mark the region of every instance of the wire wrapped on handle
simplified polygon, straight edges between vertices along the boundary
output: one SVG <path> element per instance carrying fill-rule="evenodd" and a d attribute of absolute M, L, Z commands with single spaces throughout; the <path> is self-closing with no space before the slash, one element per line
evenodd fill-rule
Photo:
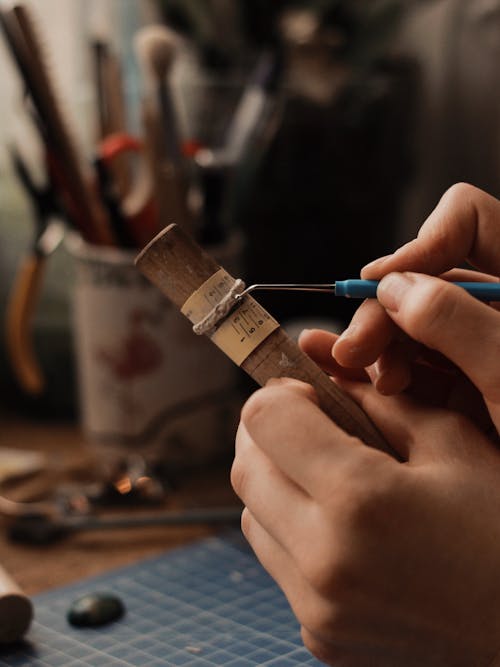
<path fill-rule="evenodd" d="M 311 384 L 315 390 L 321 407 L 326 414 L 348 433 L 359 438 L 367 444 L 399 458 L 358 404 L 332 381 L 298 346 L 278 324 L 244 359 L 240 365 L 258 384 L 263 385 L 272 377 L 291 377 Z M 166 228 L 143 249 L 136 259 L 136 266 L 180 309 L 191 296 L 220 269 L 216 261 L 209 255 L 190 237 L 174 224 Z M 259 306 L 268 317 L 273 319 L 263 308 Z"/>

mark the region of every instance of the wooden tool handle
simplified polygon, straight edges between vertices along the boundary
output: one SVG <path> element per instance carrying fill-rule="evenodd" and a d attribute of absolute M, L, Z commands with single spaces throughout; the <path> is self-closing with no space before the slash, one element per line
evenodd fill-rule
<path fill-rule="evenodd" d="M 171 219 L 175 221 L 186 230 L 191 231 L 193 226 L 188 206 L 188 196 L 186 183 L 181 171 L 165 153 L 165 128 L 162 124 L 162 119 L 151 100 L 144 100 L 142 106 L 142 121 L 146 155 L 152 176 L 155 198 L 158 203 L 159 213 L 159 220 Z M 156 232 L 160 229 L 158 225 Z M 149 236 L 148 241 L 153 237 Z"/>
<path fill-rule="evenodd" d="M 21 387 L 29 394 L 38 395 L 42 393 L 45 385 L 44 377 L 36 356 L 33 345 L 33 318 L 43 277 L 46 259 L 42 256 L 33 253 L 24 258 L 19 267 L 14 284 L 9 297 L 6 316 L 6 344 L 13 370 Z"/>
<path fill-rule="evenodd" d="M 20 589 L 4 569 L 0 565 L 0 643 L 11 643 L 18 640 L 23 636 L 30 626 L 33 615 L 33 606 L 30 600 Z"/>
<path fill-rule="evenodd" d="M 20 2 L 14 6 L 0 10 L 0 24 L 35 107 L 38 115 L 47 152 L 51 176 L 60 190 L 61 199 L 70 215 L 88 240 L 95 243 L 113 244 L 114 239 L 103 208 L 83 169 L 78 152 L 73 142 L 67 121 L 62 112 L 56 93 L 54 80 L 47 65 L 42 40 L 30 9 Z"/>
<path fill-rule="evenodd" d="M 368 445 L 397 456 L 371 421 L 355 401 L 338 387 L 298 346 L 281 328 L 275 328 L 249 355 L 240 365 L 258 384 L 263 385 L 272 377 L 290 377 L 310 383 L 317 393 L 321 407 L 327 415 L 349 434 L 359 437 Z M 179 308 L 210 278 L 221 268 L 204 250 L 175 224 L 166 228 L 149 243 L 137 257 L 136 262 L 139 269 Z"/>

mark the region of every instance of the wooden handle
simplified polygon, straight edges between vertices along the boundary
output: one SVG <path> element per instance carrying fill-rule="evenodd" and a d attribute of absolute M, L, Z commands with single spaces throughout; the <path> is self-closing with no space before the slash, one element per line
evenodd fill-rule
<path fill-rule="evenodd" d="M 31 623 L 33 616 L 33 606 L 30 600 L 20 589 L 4 569 L 0 565 L 0 643 L 11 643 L 20 639 L 28 629 Z"/>
<path fill-rule="evenodd" d="M 348 433 L 361 439 L 367 444 L 398 457 L 358 404 L 335 384 L 298 346 L 281 328 L 277 328 L 249 354 L 240 366 L 258 383 L 263 386 L 271 377 L 291 377 L 311 384 L 316 391 L 322 409 L 334 421 Z M 175 224 L 166 228 L 145 247 L 136 259 L 136 266 L 180 309 L 190 296 L 221 268 L 204 250 Z"/>
<path fill-rule="evenodd" d="M 53 78 L 47 65 L 42 40 L 30 9 L 22 4 L 14 4 L 14 6 L 0 11 L 0 24 L 38 114 L 43 130 L 42 135 L 47 149 L 49 166 L 51 176 L 60 191 L 60 196 L 72 218 L 88 240 L 98 244 L 113 244 L 115 240 L 104 210 L 92 187 L 80 161 L 79 153 L 72 139 L 67 121 L 63 114 L 57 97 Z"/>
<path fill-rule="evenodd" d="M 146 155 L 152 176 L 155 196 L 155 200 L 158 202 L 159 220 L 174 220 L 186 230 L 191 231 L 193 226 L 187 202 L 188 196 L 186 183 L 180 170 L 166 154 L 165 149 L 165 129 L 162 125 L 162 120 L 155 106 L 148 100 L 144 100 L 142 107 L 142 123 Z M 158 225 L 156 232 L 160 229 Z"/>
<path fill-rule="evenodd" d="M 29 394 L 38 395 L 42 393 L 45 384 L 44 377 L 36 356 L 33 346 L 33 318 L 43 277 L 46 259 L 42 256 L 34 253 L 24 258 L 20 265 L 8 302 L 6 316 L 6 345 L 13 370 L 21 387 Z"/>

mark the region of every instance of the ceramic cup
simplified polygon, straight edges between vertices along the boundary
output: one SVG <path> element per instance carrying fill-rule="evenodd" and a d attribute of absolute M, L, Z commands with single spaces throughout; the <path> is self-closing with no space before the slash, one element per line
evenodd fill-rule
<path fill-rule="evenodd" d="M 76 268 L 73 302 L 73 325 L 81 424 L 85 434 L 104 467 L 108 468 L 127 456 L 139 454 L 152 460 L 179 465 L 196 465 L 213 459 L 232 447 L 239 408 L 238 389 L 238 369 L 207 338 L 193 334 L 191 325 L 159 291 L 143 277 L 134 265 L 135 253 L 115 248 L 91 246 L 73 238 L 69 246 Z M 237 258 L 238 244 L 230 242 L 214 251 L 227 266 Z"/>

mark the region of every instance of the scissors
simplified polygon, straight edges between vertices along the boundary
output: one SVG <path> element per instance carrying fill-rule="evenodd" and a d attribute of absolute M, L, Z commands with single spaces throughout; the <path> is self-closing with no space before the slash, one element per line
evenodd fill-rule
<path fill-rule="evenodd" d="M 6 344 L 13 371 L 21 387 L 30 395 L 38 395 L 43 392 L 45 384 L 44 376 L 35 354 L 33 342 L 33 319 L 45 269 L 46 260 L 58 246 L 64 237 L 64 219 L 51 184 L 41 187 L 36 185 L 23 159 L 17 150 L 11 146 L 9 151 L 16 174 L 30 200 L 33 213 L 34 233 L 27 251 L 19 264 L 9 295 L 6 314 Z"/>

